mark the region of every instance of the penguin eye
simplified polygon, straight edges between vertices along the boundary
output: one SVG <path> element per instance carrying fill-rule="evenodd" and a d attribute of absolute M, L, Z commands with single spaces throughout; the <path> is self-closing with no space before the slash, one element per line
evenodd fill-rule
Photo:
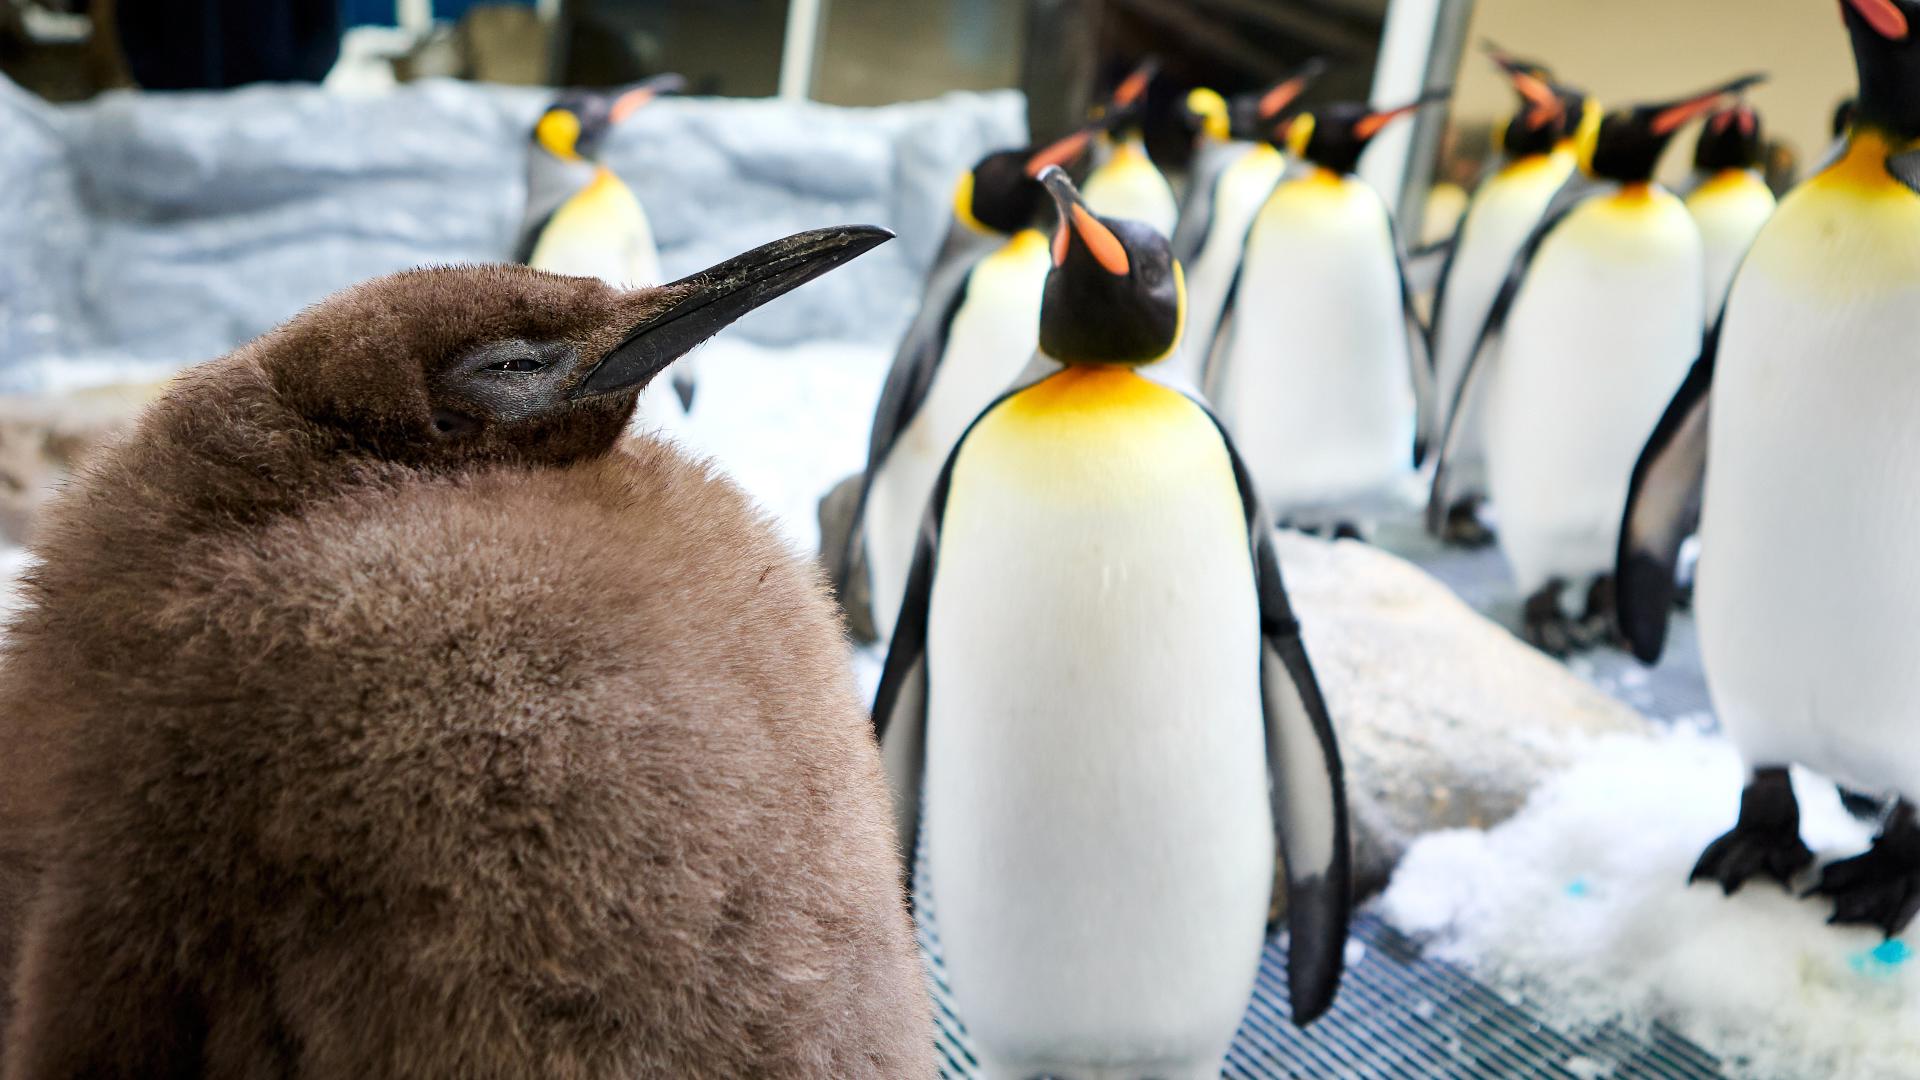
<path fill-rule="evenodd" d="M 526 373 L 538 371 L 546 367 L 548 363 L 531 356 L 521 356 L 487 365 L 486 370 L 505 372 Z"/>

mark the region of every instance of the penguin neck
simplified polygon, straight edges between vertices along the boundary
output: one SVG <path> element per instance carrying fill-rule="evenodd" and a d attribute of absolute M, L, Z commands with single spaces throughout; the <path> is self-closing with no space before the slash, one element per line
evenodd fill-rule
<path fill-rule="evenodd" d="M 528 175 L 528 191 L 526 221 L 530 224 L 541 222 L 571 198 L 599 181 L 603 173 L 611 177 L 611 172 L 597 163 L 578 158 L 569 160 L 559 158 L 537 149 L 529 158 Z"/>
<path fill-rule="evenodd" d="M 1910 195 L 1914 194 L 1891 175 L 1886 168 L 1887 157 L 1904 150 L 1913 141 L 1900 139 L 1875 126 L 1856 122 L 1847 138 L 1846 148 L 1839 158 L 1810 182 L 1825 188 L 1845 189 L 1861 194 L 1891 194 Z"/>

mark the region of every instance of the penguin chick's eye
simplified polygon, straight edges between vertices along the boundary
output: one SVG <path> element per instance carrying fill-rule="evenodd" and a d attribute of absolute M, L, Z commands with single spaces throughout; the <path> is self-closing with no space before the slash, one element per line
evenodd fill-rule
<path fill-rule="evenodd" d="M 541 370 L 548 366 L 547 362 L 531 356 L 521 356 L 487 365 L 486 370 L 504 372 L 527 373 Z"/>

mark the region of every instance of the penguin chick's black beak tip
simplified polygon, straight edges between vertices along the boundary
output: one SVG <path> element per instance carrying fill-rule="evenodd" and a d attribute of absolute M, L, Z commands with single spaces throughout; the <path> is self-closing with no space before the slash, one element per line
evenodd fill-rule
<path fill-rule="evenodd" d="M 804 232 L 778 240 L 660 288 L 672 298 L 666 307 L 637 326 L 583 378 L 570 396 L 576 399 L 613 393 L 643 385 L 675 360 L 745 314 L 895 237 L 891 231 L 877 226 L 855 225 Z"/>
<path fill-rule="evenodd" d="M 1893 0 L 1842 0 L 1843 4 L 1849 6 L 1880 36 L 1890 41 L 1902 41 L 1908 38 L 1911 32 L 1910 22 L 1903 8 Z"/>

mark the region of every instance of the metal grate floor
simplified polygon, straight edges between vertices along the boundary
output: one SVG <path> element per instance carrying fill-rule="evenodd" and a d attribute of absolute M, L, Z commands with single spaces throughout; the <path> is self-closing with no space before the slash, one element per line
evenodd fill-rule
<path fill-rule="evenodd" d="M 1561 1031 L 1542 1021 L 1523 1001 L 1504 997 L 1453 965 L 1422 956 L 1419 944 L 1364 911 L 1355 920 L 1345 976 L 1334 1007 L 1308 1030 L 1296 1029 L 1288 1019 L 1284 937 L 1269 944 L 1247 1014 L 1230 1051 L 1224 1075 L 1239 1080 L 1290 1078 L 1369 1080 L 1549 1078 L 1563 1080 L 1722 1080 L 1718 1060 L 1671 1030 L 1658 1026 L 1642 1037 L 1610 1026 L 1588 1031 Z M 1692 619 L 1683 613 L 1676 618 L 1663 665 L 1649 672 L 1623 653 L 1604 649 L 1572 660 L 1571 669 L 1654 719 L 1712 725 Z M 1449 550 L 1428 539 L 1414 522 L 1390 522 L 1379 530 L 1380 545 L 1422 566 L 1457 591 L 1470 605 L 1510 628 L 1518 623 L 1519 605 L 1499 552 Z M 972 1080 L 978 1069 L 945 980 L 934 912 L 927 902 L 922 868 L 916 875 L 917 929 L 933 987 L 944 1076 Z"/>

